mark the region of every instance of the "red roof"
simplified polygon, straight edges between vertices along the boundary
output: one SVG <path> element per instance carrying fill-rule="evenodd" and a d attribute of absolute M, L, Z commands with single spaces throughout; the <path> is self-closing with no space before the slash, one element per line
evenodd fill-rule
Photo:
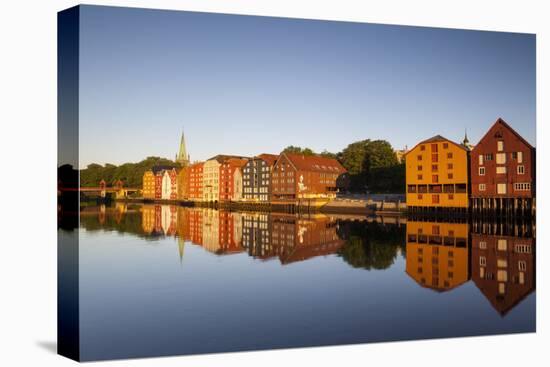
<path fill-rule="evenodd" d="M 507 129 L 529 148 L 533 148 L 531 144 L 518 133 L 509 125 L 501 118 L 499 117 L 495 122 L 488 130 L 485 134 L 480 140 L 478 144 L 479 145 L 489 134 L 496 125 L 501 125 Z"/>
<path fill-rule="evenodd" d="M 316 155 L 306 155 L 290 153 L 286 153 L 282 152 L 280 156 L 286 156 L 293 166 L 298 170 L 309 171 L 323 172 L 344 173 L 348 171 L 335 159 L 331 158 L 327 158 Z"/>
<path fill-rule="evenodd" d="M 279 156 L 277 155 L 264 153 L 257 156 L 257 158 L 259 158 L 265 161 L 269 166 L 273 166 L 278 158 Z"/>
<path fill-rule="evenodd" d="M 227 164 L 231 166 L 239 167 L 240 168 L 244 166 L 248 161 L 247 159 L 231 158 L 228 159 L 228 160 L 223 163 L 223 164 Z"/>

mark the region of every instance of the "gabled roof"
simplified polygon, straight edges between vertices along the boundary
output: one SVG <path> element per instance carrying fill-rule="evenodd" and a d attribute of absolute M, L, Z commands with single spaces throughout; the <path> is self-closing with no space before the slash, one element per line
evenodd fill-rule
<path fill-rule="evenodd" d="M 489 134 L 495 126 L 500 125 L 504 127 L 514 134 L 516 137 L 530 148 L 533 149 L 534 147 L 518 133 L 508 124 L 501 118 L 499 117 L 495 122 L 487 131 L 480 140 L 476 146 L 477 147 Z"/>
<path fill-rule="evenodd" d="M 248 159 L 234 158 L 229 158 L 222 163 L 227 164 L 228 164 L 232 166 L 239 167 L 239 168 L 245 166 L 248 161 Z"/>
<path fill-rule="evenodd" d="M 279 156 L 277 155 L 264 153 L 262 154 L 261 154 L 254 158 L 259 158 L 265 161 L 269 166 L 273 166 L 278 158 Z"/>
<path fill-rule="evenodd" d="M 283 152 L 280 156 L 286 156 L 295 169 L 299 170 L 320 172 L 337 173 L 341 174 L 348 171 L 335 159 L 331 158 L 327 158 L 315 155 L 306 155 L 290 153 Z"/>
<path fill-rule="evenodd" d="M 411 152 L 415 150 L 419 145 L 423 144 L 439 142 L 448 142 L 458 147 L 463 150 L 468 151 L 470 150 L 463 145 L 455 142 L 440 135 L 436 135 L 428 139 L 422 141 L 418 143 L 411 149 L 407 151 L 404 155 L 405 156 L 406 156 Z"/>

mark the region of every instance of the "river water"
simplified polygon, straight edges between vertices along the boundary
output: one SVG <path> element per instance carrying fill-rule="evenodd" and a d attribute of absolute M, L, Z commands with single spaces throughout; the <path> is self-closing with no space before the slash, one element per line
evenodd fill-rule
<path fill-rule="evenodd" d="M 112 206 L 90 206 L 80 209 L 80 223 L 73 229 L 59 228 L 61 238 L 78 236 L 81 359 L 90 360 L 313 346 L 526 332 L 535 332 L 535 241 L 530 227 L 503 230 L 502 226 L 484 223 L 451 223 L 407 220 L 403 218 L 373 218 L 345 216 L 305 215 L 300 216 L 271 213 L 232 212 L 162 205 L 128 205 L 118 203 Z"/>

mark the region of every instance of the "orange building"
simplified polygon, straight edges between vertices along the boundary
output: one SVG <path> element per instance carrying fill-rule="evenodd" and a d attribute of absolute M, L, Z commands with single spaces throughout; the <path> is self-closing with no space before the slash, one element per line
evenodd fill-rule
<path fill-rule="evenodd" d="M 464 145 L 458 144 L 438 135 L 419 143 L 405 154 L 406 168 L 406 197 L 407 207 L 412 210 L 429 207 L 444 208 L 468 208 L 469 202 L 468 194 L 469 176 L 469 149 Z"/>
<path fill-rule="evenodd" d="M 189 198 L 189 179 L 190 169 L 188 166 L 184 166 L 179 172 L 177 176 L 177 199 L 182 200 L 188 200 Z"/>
<path fill-rule="evenodd" d="M 190 200 L 197 201 L 202 201 L 203 195 L 203 170 L 204 162 L 193 163 L 189 168 L 189 178 L 188 188 L 189 192 L 188 195 Z"/>
<path fill-rule="evenodd" d="M 468 244 L 469 227 L 468 223 L 444 223 L 407 221 L 406 263 L 406 273 L 420 285 L 438 291 L 445 291 L 455 288 L 469 280 L 469 251 Z"/>

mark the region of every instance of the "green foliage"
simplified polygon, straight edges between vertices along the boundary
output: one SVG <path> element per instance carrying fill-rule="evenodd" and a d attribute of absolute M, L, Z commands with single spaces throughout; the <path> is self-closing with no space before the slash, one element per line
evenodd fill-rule
<path fill-rule="evenodd" d="M 291 146 L 293 145 L 286 147 L 283 151 L 283 152 L 290 153 L 308 155 L 315 155 L 315 153 L 312 149 L 308 148 L 303 148 L 296 146 Z"/>
<path fill-rule="evenodd" d="M 401 171 L 404 167 L 400 168 L 395 154 L 391 145 L 386 140 L 376 140 L 372 141 L 368 139 L 349 144 L 339 155 L 342 165 L 347 169 L 350 176 L 350 189 L 353 191 L 361 191 L 368 190 L 372 192 L 401 192 L 404 190 L 405 182 L 404 170 L 402 176 Z"/>
<path fill-rule="evenodd" d="M 143 175 L 146 171 L 157 165 L 168 165 L 178 167 L 177 163 L 171 160 L 159 157 L 149 157 L 137 163 L 126 163 L 119 166 L 107 163 L 103 166 L 94 163 L 87 166 L 87 168 L 80 171 L 80 187 L 97 187 L 103 178 L 108 186 L 112 186 L 119 179 L 123 181 L 125 187 L 141 188 Z"/>
<path fill-rule="evenodd" d="M 338 251 L 338 255 L 342 257 L 347 263 L 356 268 L 362 268 L 368 270 L 376 270 L 385 269 L 391 266 L 394 262 L 399 250 L 404 258 L 405 254 L 405 232 L 404 227 L 391 226 L 374 223 L 349 222 L 345 221 L 340 223 L 340 234 L 346 241 L 343 247 Z"/>

